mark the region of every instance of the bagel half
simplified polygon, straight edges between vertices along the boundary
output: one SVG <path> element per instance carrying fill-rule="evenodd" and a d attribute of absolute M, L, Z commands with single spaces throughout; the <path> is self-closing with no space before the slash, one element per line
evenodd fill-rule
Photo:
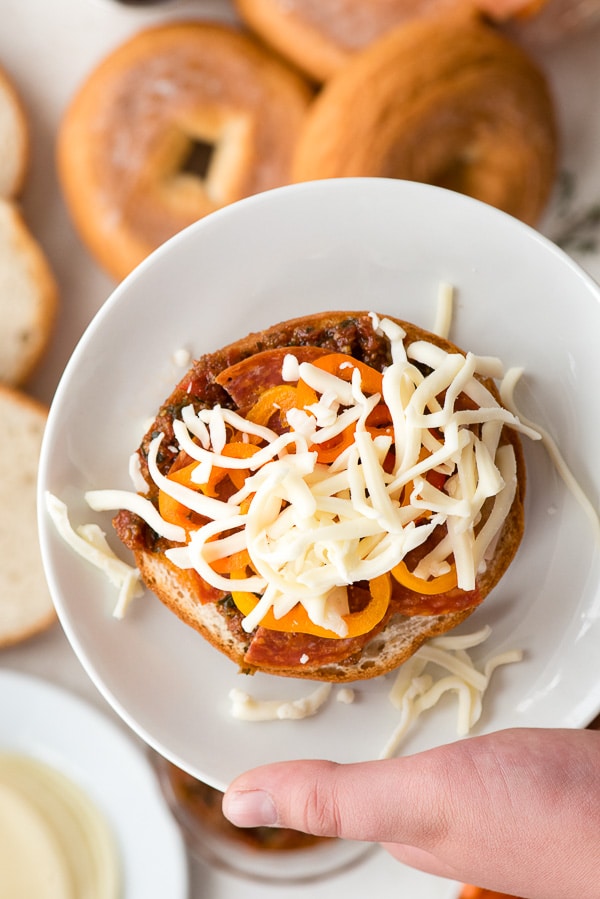
<path fill-rule="evenodd" d="M 258 670 L 272 674 L 344 683 L 377 676 L 392 670 L 412 655 L 425 640 L 443 633 L 463 622 L 492 590 L 510 564 L 522 539 L 525 469 L 520 440 L 514 427 L 502 424 L 500 443 L 512 446 L 516 473 L 514 497 L 493 544 L 493 556 L 478 568 L 474 590 L 450 589 L 439 599 L 413 594 L 396 597 L 395 585 L 387 612 L 372 630 L 358 636 L 333 638 L 302 633 L 281 633 L 259 626 L 248 634 L 242 627 L 243 616 L 229 595 L 206 584 L 194 570 L 179 567 L 164 554 L 175 546 L 130 510 L 121 509 L 112 521 L 119 537 L 133 552 L 144 581 L 168 608 L 230 658 L 247 674 Z M 146 496 L 157 506 L 158 488 L 151 478 L 148 460 L 157 433 L 163 435 L 156 463 L 162 474 L 173 473 L 182 462 L 173 424 L 192 403 L 194 410 L 220 407 L 243 412 L 274 383 L 272 358 L 289 353 L 306 362 L 320 353 L 345 353 L 381 372 L 391 364 L 390 342 L 368 312 L 331 312 L 294 319 L 248 336 L 197 360 L 163 405 L 138 450 L 141 473 L 150 486 Z M 422 340 L 451 354 L 466 355 L 451 343 L 413 325 L 386 317 L 404 329 L 404 347 Z M 476 377 L 500 405 L 498 393 L 492 380 Z M 487 520 L 483 506 L 482 522 Z"/>

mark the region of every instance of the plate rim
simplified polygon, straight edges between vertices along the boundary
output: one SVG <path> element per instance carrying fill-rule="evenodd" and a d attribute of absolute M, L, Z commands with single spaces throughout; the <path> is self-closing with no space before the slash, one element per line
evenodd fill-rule
<path fill-rule="evenodd" d="M 163 797 L 154 771 L 142 748 L 101 709 L 72 691 L 51 681 L 7 667 L 0 669 L 0 710 L 22 700 L 27 711 L 27 727 L 25 736 L 21 730 L 0 725 L 0 752 L 16 752 L 29 756 L 58 770 L 85 791 L 99 807 L 115 837 L 121 865 L 121 889 L 128 899 L 147 899 L 140 891 L 143 886 L 131 847 L 136 839 L 133 818 L 124 817 L 117 805 L 125 799 L 114 800 L 113 785 L 116 777 L 127 794 L 132 801 L 142 785 L 145 791 L 145 808 L 153 813 L 152 818 L 144 817 L 145 840 L 156 830 L 153 852 L 162 853 L 161 866 L 167 874 L 171 899 L 186 899 L 189 891 L 189 866 L 184 839 Z M 82 759 L 81 751 L 71 752 L 65 739 L 58 739 L 59 731 L 66 731 L 83 720 L 89 733 L 85 736 L 98 741 L 104 750 L 88 761 Z M 131 771 L 132 761 L 136 765 L 135 777 L 128 780 L 121 772 L 120 762 L 124 763 L 123 771 Z M 56 714 L 50 717 L 44 714 L 42 722 L 38 713 L 48 707 Z"/>
<path fill-rule="evenodd" d="M 163 255 L 169 252 L 171 244 L 197 240 L 198 234 L 231 216 L 237 215 L 237 210 L 242 206 L 246 209 L 270 202 L 270 194 L 298 193 L 345 190 L 354 183 L 354 189 L 360 189 L 362 183 L 368 182 L 371 189 L 377 181 L 377 190 L 391 189 L 397 191 L 408 191 L 415 195 L 441 193 L 454 204 L 470 208 L 484 206 L 479 201 L 438 188 L 404 182 L 360 178 L 356 179 L 341 179 L 309 185 L 293 185 L 251 197 L 223 209 L 196 223 L 169 241 L 144 262 L 123 282 L 113 292 L 84 333 L 66 368 L 56 396 L 59 402 L 63 399 L 61 389 L 63 382 L 68 383 L 72 371 L 76 371 L 82 357 L 93 342 L 93 328 L 105 316 L 110 315 L 121 302 L 133 280 L 142 279 L 153 270 Z M 140 723 L 134 713 L 130 711 L 98 675 L 94 663 L 81 643 L 77 630 L 67 611 L 58 603 L 59 617 L 85 668 L 99 690 L 120 715 L 145 741 L 176 763 L 222 789 L 223 784 L 214 780 L 207 772 L 191 767 L 188 762 Z M 596 304 L 600 309 L 600 286 L 569 256 L 547 238 L 532 228 L 491 207 L 486 207 L 484 215 L 524 231 L 528 239 L 540 244 L 545 252 L 554 256 L 571 271 L 572 275 L 582 282 L 587 294 L 594 297 Z M 588 723 L 600 709 L 600 685 L 578 709 L 578 727 Z M 40 502 L 41 528 L 45 528 L 45 513 Z M 44 475 L 40 479 L 40 490 L 45 485 Z M 54 402 L 50 411 L 50 421 L 55 407 Z"/>

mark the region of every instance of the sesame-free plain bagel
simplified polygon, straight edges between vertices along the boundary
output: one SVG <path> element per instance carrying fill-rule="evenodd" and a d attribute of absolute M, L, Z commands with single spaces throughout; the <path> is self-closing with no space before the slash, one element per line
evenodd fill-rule
<path fill-rule="evenodd" d="M 304 79 L 248 36 L 229 26 L 200 22 L 166 24 L 143 31 L 119 47 L 95 68 L 73 99 L 63 119 L 58 139 L 58 167 L 66 201 L 80 236 L 96 259 L 116 279 L 121 279 L 165 240 L 210 212 L 246 196 L 287 183 L 294 148 L 312 93 Z"/>
<path fill-rule="evenodd" d="M 30 231 L 19 209 L 14 202 L 0 198 L 0 312 L 2 320 L 0 331 L 0 382 L 14 386 L 23 384 L 32 373 L 45 352 L 53 329 L 58 301 L 58 287 L 53 273 L 44 251 Z"/>
<path fill-rule="evenodd" d="M 17 89 L 7 72 L 0 68 L 0 197 L 13 198 L 19 194 L 24 184 L 29 160 L 30 146 L 29 127 L 25 110 Z"/>
<path fill-rule="evenodd" d="M 535 13 L 538 6 L 548 4 L 537 0 L 234 0 L 241 19 L 268 44 L 317 82 L 325 82 L 344 66 L 354 54 L 399 26 L 424 17 L 442 17 L 449 13 L 468 13 L 477 10 L 494 21 L 502 21 Z"/>
<path fill-rule="evenodd" d="M 452 189 L 490 204 L 532 225 L 537 222 L 545 206 L 555 179 L 557 160 L 557 131 L 553 100 L 543 73 L 521 48 L 476 17 L 436 17 L 402 26 L 355 56 L 324 88 L 311 107 L 295 152 L 293 180 L 302 181 L 349 176 L 379 176 L 425 182 Z"/>

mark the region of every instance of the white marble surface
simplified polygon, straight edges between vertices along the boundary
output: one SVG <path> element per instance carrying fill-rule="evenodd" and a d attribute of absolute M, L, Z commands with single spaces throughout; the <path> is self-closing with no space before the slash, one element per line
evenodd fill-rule
<path fill-rule="evenodd" d="M 232 20 L 234 16 L 228 0 L 177 0 L 161 6 L 138 9 L 123 7 L 109 0 L 0 0 L 0 64 L 12 75 L 29 111 L 33 143 L 30 173 L 22 199 L 25 218 L 48 255 L 59 282 L 61 298 L 60 313 L 51 347 L 29 388 L 34 395 L 49 403 L 65 364 L 82 331 L 115 286 L 92 261 L 74 233 L 62 201 L 54 167 L 54 142 L 61 115 L 70 97 L 90 69 L 110 49 L 143 26 L 168 18 L 213 17 Z M 600 83 L 600 31 L 571 38 L 559 46 L 534 50 L 553 83 L 560 113 L 563 173 L 552 204 L 540 228 L 553 239 L 568 236 L 567 248 L 595 279 L 600 279 L 600 221 L 600 199 L 600 113 L 596 102 Z M 309 887 L 314 899 L 324 896 L 363 899 L 366 889 L 383 898 L 402 895 L 414 899 L 453 899 L 457 893 L 456 885 L 405 869 L 379 850 L 356 870 Z M 0 667 L 26 672 L 55 683 L 88 700 L 116 718 L 83 671 L 58 625 L 24 645 L 0 651 Z M 258 885 L 231 877 L 190 859 L 191 899 L 225 899 L 266 896 L 293 897 L 308 888 Z"/>

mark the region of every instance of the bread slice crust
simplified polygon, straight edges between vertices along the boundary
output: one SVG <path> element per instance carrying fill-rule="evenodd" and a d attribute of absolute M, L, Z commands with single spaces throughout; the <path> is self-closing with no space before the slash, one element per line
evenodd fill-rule
<path fill-rule="evenodd" d="M 3 438 L 0 448 L 0 461 L 4 475 L 0 482 L 0 555 L 2 562 L 0 569 L 0 648 L 18 644 L 46 630 L 56 621 L 56 614 L 47 585 L 38 544 L 36 506 L 36 484 L 41 443 L 47 417 L 47 407 L 23 392 L 0 383 L 0 426 Z"/>
<path fill-rule="evenodd" d="M 261 656 L 259 664 L 248 660 L 249 648 L 257 633 L 247 634 L 241 626 L 242 615 L 227 596 L 221 594 L 215 602 L 201 602 L 196 573 L 177 568 L 163 555 L 169 544 L 133 514 L 122 510 L 114 519 L 115 528 L 121 540 L 133 551 L 136 563 L 146 584 L 170 610 L 236 663 L 241 671 L 252 673 L 257 670 L 274 675 L 343 683 L 379 676 L 396 668 L 412 655 L 426 640 L 444 633 L 462 623 L 486 597 L 508 568 L 520 544 L 524 528 L 525 463 L 520 441 L 515 429 L 503 427 L 503 439 L 513 446 L 516 458 L 518 487 L 512 506 L 496 543 L 493 559 L 478 576 L 470 604 L 439 614 L 433 609 L 427 614 L 398 614 L 391 609 L 380 625 L 361 639 L 344 638 L 339 640 L 293 635 L 276 637 L 273 661 Z M 333 352 L 344 352 L 381 370 L 390 363 L 388 340 L 374 332 L 372 314 L 365 312 L 335 311 L 299 317 L 251 334 L 197 360 L 162 406 L 138 450 L 142 473 L 146 475 L 148 446 L 154 434 L 164 432 L 163 446 L 169 447 L 173 420 L 180 417 L 182 407 L 192 402 L 195 407 L 213 407 L 217 402 L 236 408 L 222 384 L 221 374 L 233 365 L 268 350 L 283 347 L 317 346 Z M 426 340 L 449 352 L 466 354 L 451 342 L 403 320 L 384 316 L 397 322 L 406 333 L 405 346 L 416 340 Z M 158 462 L 164 473 L 168 472 L 175 458 L 175 451 L 166 450 Z M 482 379 L 499 403 L 498 391 L 492 381 Z M 330 645 L 331 653 L 324 652 L 321 640 Z M 154 499 L 155 487 L 147 495 Z"/>

